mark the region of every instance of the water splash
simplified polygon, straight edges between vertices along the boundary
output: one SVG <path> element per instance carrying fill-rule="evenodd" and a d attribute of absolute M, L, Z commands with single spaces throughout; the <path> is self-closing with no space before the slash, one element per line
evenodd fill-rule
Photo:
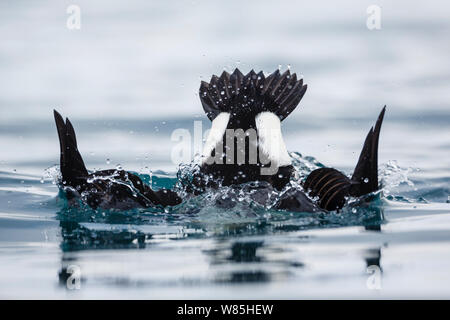
<path fill-rule="evenodd" d="M 428 203 L 428 202 L 421 193 L 417 192 L 418 190 L 414 182 L 409 178 L 412 174 L 419 171 L 419 169 L 410 167 L 406 168 L 399 165 L 397 161 L 391 160 L 384 164 L 380 165 L 379 172 L 379 177 L 385 199 L 392 201 L 407 203 Z"/>
<path fill-rule="evenodd" d="M 50 181 L 53 183 L 51 184 L 56 184 L 61 180 L 61 176 L 60 169 L 59 165 L 54 165 L 45 169 L 43 173 L 40 181 L 41 183 L 45 183 L 45 181 Z"/>
<path fill-rule="evenodd" d="M 220 186 L 214 189 L 208 189 L 197 195 L 192 195 L 192 180 L 200 169 L 197 160 L 187 164 L 181 164 L 175 175 L 160 171 L 149 173 L 137 173 L 143 181 L 151 184 L 153 189 L 168 188 L 173 188 L 181 195 L 184 200 L 180 205 L 168 208 L 159 208 L 137 209 L 123 211 L 111 210 L 94 210 L 86 205 L 80 200 L 75 203 L 69 203 L 65 194 L 68 190 L 61 190 L 59 197 L 61 209 L 57 216 L 60 221 L 92 222 L 96 223 L 146 225 L 150 224 L 179 226 L 190 229 L 202 230 L 200 234 L 228 235 L 280 232 L 305 229 L 355 225 L 364 225 L 383 222 L 383 215 L 381 209 L 382 192 L 378 192 L 359 199 L 350 199 L 344 209 L 339 212 L 321 213 L 300 213 L 272 209 L 285 191 L 278 191 L 262 182 L 252 182 L 243 184 L 238 188 L 227 186 Z M 289 184 L 288 188 L 302 188 L 300 183 L 311 171 L 324 166 L 313 157 L 303 156 L 299 153 L 293 152 L 291 156 L 293 165 L 298 173 Z M 383 171 L 383 177 L 389 177 L 394 168 L 391 164 L 390 171 Z M 56 166 L 49 170 L 54 178 L 58 179 L 60 175 L 55 175 Z M 104 178 L 114 180 L 114 175 Z"/>
<path fill-rule="evenodd" d="M 299 174 L 301 178 L 306 178 L 306 176 L 314 170 L 319 168 L 323 168 L 325 166 L 324 165 L 311 156 L 302 156 L 302 154 L 298 152 L 290 152 L 290 155 L 292 160 L 292 164 L 293 166 Z"/>
<path fill-rule="evenodd" d="M 396 160 L 389 160 L 386 164 L 382 164 L 379 169 L 379 178 L 383 187 L 383 189 L 388 191 L 402 184 L 406 184 L 411 187 L 414 187 L 414 184 L 408 177 L 410 174 L 418 170 L 411 167 L 407 168 L 402 168 L 404 167 L 399 166 Z"/>

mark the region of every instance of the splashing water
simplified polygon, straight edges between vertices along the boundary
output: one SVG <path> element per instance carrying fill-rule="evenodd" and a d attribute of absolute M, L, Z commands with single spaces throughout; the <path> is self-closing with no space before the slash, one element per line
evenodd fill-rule
<path fill-rule="evenodd" d="M 406 184 L 412 187 L 415 185 L 408 177 L 411 173 L 419 170 L 410 167 L 408 168 L 404 168 L 399 166 L 396 160 L 389 160 L 387 164 L 382 164 L 379 169 L 379 178 L 384 189 L 389 193 L 389 189 L 395 188 L 401 184 Z"/>
<path fill-rule="evenodd" d="M 405 200 L 391 195 L 391 191 L 403 184 L 413 187 L 413 182 L 409 180 L 408 175 L 415 170 L 411 168 L 405 169 L 399 166 L 396 161 L 391 161 L 380 166 L 379 174 L 383 189 L 374 193 L 357 199 L 349 198 L 346 205 L 340 212 L 318 213 L 299 213 L 272 209 L 285 191 L 270 190 L 264 189 L 264 201 L 255 201 L 255 197 L 259 196 L 258 190 L 265 187 L 263 183 L 246 183 L 237 188 L 226 186 L 220 186 L 216 189 L 208 189 L 199 195 L 192 195 L 192 179 L 200 168 L 197 161 L 187 164 L 181 164 L 175 176 L 162 171 L 152 172 L 148 174 L 141 172 L 137 173 L 145 183 L 149 183 L 156 190 L 162 188 L 174 188 L 184 199 L 180 205 L 168 208 L 137 209 L 125 211 L 105 210 L 94 210 L 85 205 L 80 201 L 75 208 L 68 204 L 63 191 L 60 192 L 61 208 L 59 215 L 60 219 L 64 221 L 74 220 L 80 222 L 89 221 L 99 223 L 130 223 L 137 225 L 152 223 L 176 225 L 186 227 L 194 225 L 203 232 L 224 233 L 249 233 L 270 232 L 354 225 L 365 225 L 378 224 L 384 220 L 381 208 L 386 195 L 388 200 L 401 201 Z M 324 166 L 313 157 L 303 156 L 297 152 L 291 152 L 292 163 L 298 174 L 289 183 L 288 188 L 302 188 L 300 182 L 307 177 L 310 172 Z M 60 178 L 57 165 L 46 169 L 46 175 L 56 181 Z M 114 180 L 114 176 L 104 178 Z"/>
<path fill-rule="evenodd" d="M 46 181 L 50 180 L 52 183 L 52 184 L 56 184 L 61 180 L 61 176 L 60 169 L 59 165 L 54 165 L 45 169 L 42 175 L 40 182 L 43 183 Z"/>
<path fill-rule="evenodd" d="M 417 202 L 422 203 L 428 203 L 423 196 L 419 194 L 414 194 L 414 192 L 418 190 L 413 182 L 410 178 L 411 175 L 419 171 L 419 169 L 410 167 L 406 168 L 400 166 L 396 160 L 391 160 L 384 164 L 380 165 L 379 172 L 379 177 L 382 191 L 386 199 L 400 202 L 411 203 Z M 405 195 L 400 195 L 401 192 Z"/>

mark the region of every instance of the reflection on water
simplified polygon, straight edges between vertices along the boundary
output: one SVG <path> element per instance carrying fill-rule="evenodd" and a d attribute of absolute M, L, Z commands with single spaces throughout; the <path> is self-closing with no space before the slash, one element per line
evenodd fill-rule
<path fill-rule="evenodd" d="M 60 297 L 65 292 L 72 297 L 182 298 L 188 296 L 203 298 L 228 298 L 247 297 L 278 298 L 323 297 L 325 291 L 328 297 L 372 297 L 372 291 L 366 283 L 374 266 L 379 268 L 383 277 L 382 290 L 375 290 L 385 297 L 395 297 L 406 293 L 417 298 L 426 290 L 429 294 L 444 281 L 450 262 L 447 258 L 449 237 L 446 227 L 450 223 L 445 210 L 439 205 L 387 200 L 381 193 L 348 205 L 341 213 L 309 214 L 253 210 L 251 215 L 243 215 L 238 205 L 234 210 L 223 211 L 212 205 L 189 214 L 141 212 L 126 212 L 106 214 L 82 208 L 66 208 L 60 196 L 49 199 L 48 192 L 56 187 L 50 183 L 41 184 L 38 179 L 20 177 L 33 196 L 33 201 L 26 203 L 17 202 L 10 204 L 16 213 L 0 216 L 2 235 L 10 240 L 23 239 L 23 235 L 35 229 L 36 237 L 44 235 L 50 244 L 57 243 L 57 250 L 27 245 L 22 250 L 17 243 L 8 249 L 4 242 L 0 249 L 0 255 L 5 258 L 0 268 L 12 278 L 13 286 L 0 279 L 4 286 L 19 289 L 9 295 L 23 296 L 22 288 L 30 288 L 27 281 L 38 281 L 40 286 L 32 296 Z M 33 210 L 37 207 L 49 217 L 42 221 L 17 212 Z M 74 290 L 74 272 L 79 267 L 80 289 Z M 14 275 L 20 273 L 27 282 L 22 284 Z M 0 190 L 0 197 L 12 198 Z M 422 197 L 420 188 L 413 197 Z M 5 181 L 16 181 L 9 174 Z M 408 281 L 407 276 L 415 277 L 415 282 Z M 55 276 L 59 284 L 54 292 Z M 126 290 L 127 296 L 120 295 L 121 290 Z M 408 268 L 420 264 L 420 269 Z M 53 261 L 58 265 L 47 265 Z M 57 225 L 48 223 L 56 220 Z"/>
<path fill-rule="evenodd" d="M 142 1 L 78 0 L 82 13 L 82 29 L 74 32 L 66 29 L 66 5 L 62 2 L 0 1 L 1 71 L 0 86 L 0 298 L 266 298 L 450 298 L 450 205 L 447 201 L 450 190 L 448 149 L 450 145 L 448 100 L 450 79 L 448 3 L 442 0 L 437 4 L 382 1 L 382 30 L 371 31 L 366 28 L 366 4 L 356 0 L 346 0 L 338 7 L 319 2 L 304 3 L 260 1 L 256 12 L 254 3 L 235 0 L 170 2 Z M 203 130 L 211 127 L 198 99 L 198 83 L 225 68 L 271 72 L 280 65 L 304 76 L 309 89 L 298 109 L 282 124 L 288 149 L 316 157 L 318 162 L 350 172 L 357 160 L 357 154 L 379 108 L 386 103 L 388 108 L 380 142 L 380 174 L 385 188 L 370 202 L 351 203 L 342 213 L 321 215 L 280 212 L 254 206 L 246 199 L 229 210 L 215 207 L 214 196 L 188 200 L 185 206 L 169 214 L 154 212 L 105 213 L 63 208 L 55 186 L 42 171 L 58 162 L 59 147 L 51 112 L 56 107 L 72 118 L 81 150 L 88 168 L 106 169 L 121 163 L 125 169 L 152 174 L 152 184 L 171 187 L 177 166 L 171 162 L 171 133 L 180 127 L 193 132 L 193 120 L 202 120 Z M 384 287 L 375 293 L 366 286 L 368 266 L 381 267 Z M 81 290 L 66 288 L 74 266 L 81 268 Z M 313 158 L 292 154 L 299 167 L 306 169 Z"/>
<path fill-rule="evenodd" d="M 310 242 L 307 237 L 294 237 L 287 246 L 271 238 L 264 238 L 264 235 L 284 234 L 289 236 L 291 232 L 298 230 L 298 218 L 283 220 L 283 228 L 275 227 L 280 222 L 269 220 L 258 228 L 259 241 L 254 239 L 255 232 L 246 227 L 227 224 L 216 225 L 214 231 L 208 231 L 209 226 L 186 221 L 184 225 L 170 226 L 160 229 L 150 229 L 137 225 L 92 223 L 69 221 L 62 211 L 60 216 L 61 240 L 60 247 L 63 253 L 61 257 L 61 267 L 58 273 L 59 282 L 62 288 L 71 290 L 67 285 L 74 270 L 69 270 L 70 266 L 76 266 L 83 270 L 83 261 L 80 252 L 87 251 L 93 254 L 107 250 L 134 250 L 145 249 L 142 254 L 151 255 L 153 251 L 161 251 L 161 245 L 167 246 L 165 255 L 177 254 L 177 247 L 171 247 L 170 242 L 185 241 L 189 243 L 189 239 L 210 239 L 208 248 L 196 248 L 210 267 L 209 276 L 203 279 L 197 275 L 190 279 L 174 276 L 171 283 L 158 283 L 164 286 L 172 286 L 184 281 L 193 282 L 204 286 L 208 284 L 263 283 L 282 281 L 301 275 L 301 270 L 308 269 L 308 262 L 302 261 L 302 249 L 292 251 L 292 246 L 298 244 L 304 246 Z M 91 274 L 82 274 L 81 283 L 100 281 L 104 285 L 121 283 L 121 286 L 146 286 L 153 287 L 159 280 L 150 276 L 154 270 L 149 266 L 145 279 L 133 279 L 133 274 L 122 273 L 120 268 L 116 270 L 109 265 L 107 257 L 105 261 L 98 260 L 95 267 L 96 271 Z M 365 213 L 366 219 L 362 219 L 360 225 L 366 230 L 372 232 L 380 232 L 383 221 L 383 209 L 372 205 Z M 360 259 L 365 262 L 356 274 L 366 273 L 366 267 L 373 266 L 381 267 L 381 248 L 377 246 L 360 251 Z M 182 256 L 175 263 L 180 263 L 178 272 L 183 269 Z M 236 239 L 236 232 L 230 233 L 230 229 L 237 231 L 239 235 Z M 161 261 L 162 266 L 169 261 Z M 157 264 L 152 267 L 162 268 Z M 341 221 L 341 225 L 348 223 Z M 355 222 L 350 220 L 350 225 Z M 333 225 L 337 222 L 332 220 Z M 101 272 L 104 267 L 105 273 Z"/>
<path fill-rule="evenodd" d="M 245 200 L 231 210 L 214 206 L 214 199 L 202 198 L 186 201 L 197 210 L 181 207 L 169 213 L 137 211 L 125 212 L 101 212 L 82 207 L 68 208 L 62 195 L 57 195 L 55 186 L 49 182 L 41 183 L 38 177 L 2 173 L 0 199 L 12 201 L 8 209 L 12 213 L 0 214 L 0 235 L 4 239 L 0 248 L 3 263 L 0 268 L 7 277 L 0 278 L 3 287 L 9 288 L 8 296 L 24 296 L 24 287 L 31 296 L 60 297 L 67 293 L 68 297 L 151 298 L 182 298 L 188 296 L 200 298 L 229 298 L 248 297 L 275 298 L 324 297 L 324 291 L 328 297 L 372 297 L 375 291 L 383 297 L 422 296 L 426 290 L 431 295 L 438 286 L 446 296 L 447 271 L 450 266 L 449 252 L 448 211 L 438 203 L 418 201 L 428 189 L 419 188 L 410 194 L 407 201 L 391 199 L 383 194 L 396 195 L 400 191 L 388 183 L 382 192 L 349 203 L 342 212 L 323 214 L 295 213 L 253 207 Z M 382 289 L 373 291 L 367 282 L 371 276 L 382 278 Z M 25 235 L 30 237 L 30 243 L 22 243 Z M 74 289 L 78 275 L 80 290 Z M 42 216 L 30 215 L 38 209 Z M 40 283 L 38 287 L 29 287 L 32 282 Z M 34 239 L 44 239 L 45 243 L 36 243 Z M 127 296 L 121 296 L 121 290 L 126 290 Z M 442 192 L 436 192 L 437 200 Z M 55 288 L 55 278 L 59 285 Z"/>
<path fill-rule="evenodd" d="M 64 252 L 91 249 L 110 249 L 143 248 L 145 247 L 145 243 L 146 235 L 139 231 L 135 231 L 121 230 L 113 231 L 91 230 L 81 225 L 78 222 L 60 221 L 62 239 L 61 248 Z"/>

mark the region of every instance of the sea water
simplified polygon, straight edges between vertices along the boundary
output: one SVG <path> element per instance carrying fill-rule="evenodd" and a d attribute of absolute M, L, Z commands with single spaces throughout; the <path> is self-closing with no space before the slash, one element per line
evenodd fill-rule
<path fill-rule="evenodd" d="M 258 2 L 258 7 L 241 1 L 213 2 L 162 2 L 76 1 L 81 10 L 81 30 L 66 29 L 66 4 L 25 1 L 0 4 L 0 210 L 0 298 L 9 298 L 317 298 L 450 298 L 450 129 L 450 64 L 448 60 L 450 23 L 444 13 L 449 4 L 432 5 L 382 1 L 382 28 L 370 31 L 366 26 L 366 3 L 345 0 L 340 7 L 317 4 L 300 5 L 293 2 Z M 89 170 L 120 167 L 137 173 L 155 188 L 176 186 L 179 165 L 170 158 L 175 142 L 170 139 L 175 129 L 184 129 L 194 134 L 194 121 L 201 121 L 204 131 L 210 126 L 196 93 L 200 82 L 225 68 L 271 72 L 279 66 L 302 75 L 309 88 L 299 107 L 282 123 L 283 135 L 297 169 L 304 174 L 318 165 L 333 166 L 351 175 L 365 137 L 384 104 L 388 105 L 381 133 L 379 151 L 379 173 L 382 189 L 368 202 L 350 202 L 341 213 L 317 214 L 278 211 L 252 203 L 244 194 L 238 195 L 236 205 L 229 210 L 214 205 L 227 189 L 187 199 L 177 208 L 108 212 L 68 207 L 54 180 L 58 177 L 59 145 L 52 114 L 53 107 L 71 119 L 76 131 L 80 151 Z"/>

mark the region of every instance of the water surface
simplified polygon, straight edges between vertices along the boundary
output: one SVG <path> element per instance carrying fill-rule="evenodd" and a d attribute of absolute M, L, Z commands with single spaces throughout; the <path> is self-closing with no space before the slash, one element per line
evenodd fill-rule
<path fill-rule="evenodd" d="M 0 298 L 287 298 L 450 298 L 450 182 L 449 35 L 448 4 L 442 0 L 432 4 L 382 1 L 382 30 L 370 31 L 365 26 L 367 1 L 343 1 L 339 8 L 322 3 L 258 2 L 258 6 L 240 1 L 204 2 L 77 1 L 82 11 L 82 28 L 78 31 L 66 30 L 66 9 L 69 3 L 21 1 L 0 3 L 0 260 Z M 271 211 L 244 201 L 231 210 L 218 209 L 210 198 L 196 199 L 170 212 L 136 212 L 106 213 L 66 208 L 52 177 L 57 173 L 59 147 L 52 115 L 53 107 L 70 118 L 78 134 L 79 147 L 89 169 L 105 169 L 119 165 L 152 180 L 154 188 L 174 185 L 178 167 L 169 157 L 175 143 L 170 138 L 174 129 L 183 128 L 193 133 L 194 121 L 202 121 L 204 131 L 211 125 L 202 112 L 197 93 L 200 80 L 236 67 L 271 72 L 280 66 L 303 75 L 309 89 L 299 107 L 282 125 L 287 147 L 297 160 L 315 160 L 351 174 L 366 135 L 384 104 L 388 106 L 380 140 L 380 173 L 384 188 L 368 206 L 349 205 L 341 214 L 320 215 Z M 81 289 L 72 291 L 66 286 L 71 266 L 77 266 L 81 272 Z M 370 269 L 380 275 L 379 289 L 374 289 Z"/>

